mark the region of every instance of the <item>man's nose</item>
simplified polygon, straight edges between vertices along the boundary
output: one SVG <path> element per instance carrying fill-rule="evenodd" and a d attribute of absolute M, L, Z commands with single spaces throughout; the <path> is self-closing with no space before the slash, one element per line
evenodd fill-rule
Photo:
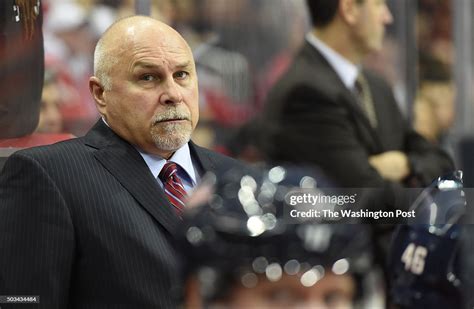
<path fill-rule="evenodd" d="M 176 104 L 182 102 L 182 94 L 179 86 L 174 79 L 170 78 L 163 85 L 163 90 L 161 94 L 159 99 L 160 103 L 165 104 Z"/>

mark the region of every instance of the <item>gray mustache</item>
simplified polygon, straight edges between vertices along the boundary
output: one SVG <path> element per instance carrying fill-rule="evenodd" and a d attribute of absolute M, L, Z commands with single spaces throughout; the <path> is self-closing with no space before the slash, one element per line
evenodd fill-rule
<path fill-rule="evenodd" d="M 178 120 L 176 119 L 182 120 L 186 120 L 190 121 L 191 119 L 190 114 L 186 111 L 179 111 L 175 109 L 170 109 L 161 114 L 155 116 L 154 121 L 154 123 L 170 120 Z"/>

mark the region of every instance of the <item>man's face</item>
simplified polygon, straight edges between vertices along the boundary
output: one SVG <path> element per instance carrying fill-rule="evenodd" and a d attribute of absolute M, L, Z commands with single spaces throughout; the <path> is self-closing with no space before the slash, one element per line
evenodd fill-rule
<path fill-rule="evenodd" d="M 195 66 L 191 51 L 183 39 L 176 33 L 167 29 L 156 29 L 152 27 L 137 29 L 132 26 L 127 29 L 126 38 L 130 42 L 119 49 L 117 55 L 118 63 L 114 65 L 110 73 L 111 83 L 111 90 L 104 90 L 104 99 L 106 106 L 102 111 L 110 127 L 123 138 L 145 151 L 167 158 L 175 151 L 188 142 L 194 129 L 197 124 L 199 115 L 198 106 L 198 92 Z"/>
<path fill-rule="evenodd" d="M 362 52 L 365 54 L 375 51 L 379 51 L 381 49 L 385 31 L 385 26 L 393 22 L 393 18 L 388 8 L 385 0 L 363 0 L 359 5 L 358 3 L 359 12 L 356 24 L 354 26 L 354 37 Z"/>
<path fill-rule="evenodd" d="M 59 109 L 60 99 L 60 95 L 59 90 L 57 85 L 53 83 L 43 86 L 41 102 L 41 106 L 38 126 L 35 132 L 44 133 L 60 133 L 62 129 L 62 117 Z"/>

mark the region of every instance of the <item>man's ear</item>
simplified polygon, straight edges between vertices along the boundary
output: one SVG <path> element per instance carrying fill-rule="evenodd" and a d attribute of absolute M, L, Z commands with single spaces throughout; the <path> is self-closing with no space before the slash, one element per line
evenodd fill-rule
<path fill-rule="evenodd" d="M 363 4 L 362 3 L 358 3 L 358 0 L 340 0 L 339 4 L 338 13 L 344 22 L 351 26 L 355 25 L 358 21 L 359 17 L 361 13 L 360 11 Z"/>
<path fill-rule="evenodd" d="M 106 101 L 104 97 L 105 96 L 104 92 L 105 92 L 104 88 L 100 81 L 96 76 L 92 76 L 89 80 L 89 88 L 90 92 L 94 99 L 96 103 L 98 110 L 101 115 L 105 115 L 106 109 Z"/>

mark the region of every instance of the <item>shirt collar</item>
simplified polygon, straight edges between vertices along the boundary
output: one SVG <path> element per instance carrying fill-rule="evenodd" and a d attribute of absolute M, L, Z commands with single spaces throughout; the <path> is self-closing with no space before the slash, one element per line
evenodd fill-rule
<path fill-rule="evenodd" d="M 347 88 L 351 90 L 354 88 L 355 83 L 359 70 L 359 68 L 341 55 L 315 36 L 313 32 L 308 32 L 306 36 L 306 40 L 318 50 L 329 63 L 336 72 L 339 77 Z"/>
<path fill-rule="evenodd" d="M 101 116 L 102 121 L 107 125 L 107 127 L 111 128 L 110 127 L 109 125 L 103 116 Z"/>
<path fill-rule="evenodd" d="M 196 175 L 191 158 L 190 151 L 188 143 L 186 143 L 174 153 L 168 161 L 171 161 L 179 165 L 184 171 L 188 175 L 181 175 L 186 176 L 192 181 L 192 185 L 196 185 Z M 145 162 L 149 168 L 155 178 L 157 178 L 160 172 L 164 166 L 166 164 L 167 160 L 159 156 L 143 152 L 142 150 L 136 147 L 137 150 L 143 158 Z"/>

